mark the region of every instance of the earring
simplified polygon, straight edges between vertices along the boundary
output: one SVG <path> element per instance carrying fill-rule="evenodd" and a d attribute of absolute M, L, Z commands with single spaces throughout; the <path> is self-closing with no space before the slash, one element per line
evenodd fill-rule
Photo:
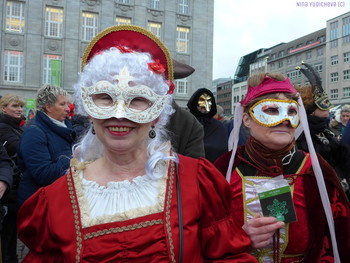
<path fill-rule="evenodd" d="M 96 133 L 96 132 L 92 123 L 91 128 L 91 132 L 94 136 Z"/>
<path fill-rule="evenodd" d="M 151 130 L 149 132 L 149 136 L 152 140 L 153 139 L 156 137 L 156 133 L 154 129 L 154 126 L 152 126 Z"/>

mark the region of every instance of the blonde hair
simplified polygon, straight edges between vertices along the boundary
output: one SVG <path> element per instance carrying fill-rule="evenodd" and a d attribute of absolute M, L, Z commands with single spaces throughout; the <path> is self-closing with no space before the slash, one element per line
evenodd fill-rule
<path fill-rule="evenodd" d="M 38 90 L 36 98 L 36 109 L 40 111 L 46 112 L 45 108 L 46 104 L 53 105 L 57 102 L 59 96 L 61 95 L 67 97 L 69 97 L 68 92 L 61 88 L 47 84 L 46 84 Z"/>
<path fill-rule="evenodd" d="M 7 107 L 7 106 L 12 103 L 15 103 L 22 107 L 26 104 L 25 103 L 24 99 L 20 96 L 16 94 L 5 94 L 0 100 L 0 108 L 3 113 L 2 107 Z"/>

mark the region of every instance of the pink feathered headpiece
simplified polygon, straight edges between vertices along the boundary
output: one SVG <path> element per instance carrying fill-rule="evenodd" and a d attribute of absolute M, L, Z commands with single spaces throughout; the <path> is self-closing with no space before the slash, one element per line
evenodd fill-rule
<path fill-rule="evenodd" d="M 253 87 L 252 86 L 248 86 L 248 90 L 246 95 L 244 99 L 240 102 L 243 107 L 245 107 L 253 100 L 263 95 L 273 93 L 295 93 L 297 92 L 291 83 L 289 79 L 290 78 L 287 78 L 283 81 L 279 81 L 267 76 L 263 79 L 262 83 L 257 86 Z"/>

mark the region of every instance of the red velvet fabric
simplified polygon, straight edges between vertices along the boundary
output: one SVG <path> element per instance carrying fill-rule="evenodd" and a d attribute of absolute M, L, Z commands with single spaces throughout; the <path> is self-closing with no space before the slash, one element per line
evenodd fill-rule
<path fill-rule="evenodd" d="M 311 160 L 308 154 L 305 154 L 305 160 L 297 177 L 294 181 L 293 199 L 296 211 L 298 221 L 289 224 L 288 245 L 284 254 L 304 254 L 304 258 L 299 258 L 305 262 L 334 262 L 333 255 L 328 227 L 318 189 L 315 176 L 312 169 Z M 350 258 L 350 206 L 345 194 L 340 185 L 335 172 L 331 166 L 320 156 L 318 156 L 321 167 L 323 172 L 328 193 L 332 208 L 335 226 L 338 249 L 340 256 L 341 262 L 347 262 Z M 244 225 L 244 203 L 242 189 L 242 181 L 235 168 L 239 165 L 238 158 L 236 158 L 231 178 L 231 187 L 233 200 L 232 207 L 235 216 L 238 220 L 239 225 Z M 230 151 L 216 160 L 215 165 L 224 176 L 226 173 L 231 153 Z M 282 263 L 297 262 L 298 258 L 283 258 Z M 244 147 L 238 147 L 237 154 L 243 157 Z"/>
<path fill-rule="evenodd" d="M 18 219 L 18 230 L 20 239 L 29 247 L 30 252 L 23 262 L 39 263 L 86 262 L 141 262 L 149 263 L 168 262 L 178 262 L 179 252 L 179 232 L 176 187 L 176 179 L 170 175 L 168 179 L 164 212 L 149 215 L 126 221 L 97 225 L 82 229 L 79 209 L 75 209 L 74 199 L 69 198 L 71 194 L 75 195 L 75 187 L 68 187 L 71 176 L 67 174 L 48 187 L 42 188 L 24 203 L 19 212 Z M 193 159 L 188 157 L 180 156 L 179 172 L 183 213 L 184 247 L 183 262 L 258 262 L 246 252 L 250 247 L 249 239 L 241 228 L 236 225 L 231 213 L 231 194 L 229 186 L 225 180 L 212 164 L 204 159 Z M 149 225 L 145 223 L 159 220 L 163 223 Z M 167 203 L 171 209 L 167 210 Z M 129 228 L 133 225 L 139 227 Z"/>

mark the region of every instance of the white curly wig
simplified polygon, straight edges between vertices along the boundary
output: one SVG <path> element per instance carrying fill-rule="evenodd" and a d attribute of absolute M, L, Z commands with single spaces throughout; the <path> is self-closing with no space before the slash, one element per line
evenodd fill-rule
<path fill-rule="evenodd" d="M 83 106 L 81 95 L 81 87 L 88 87 L 93 86 L 97 81 L 105 80 L 114 83 L 113 76 L 117 75 L 124 66 L 128 67 L 129 74 L 134 77 L 133 82 L 145 85 L 149 87 L 156 93 L 160 95 L 167 94 L 169 87 L 164 78 L 161 74 L 156 74 L 148 68 L 148 62 L 154 62 L 149 53 L 142 53 L 138 52 L 124 53 L 120 52 L 119 49 L 113 47 L 100 54 L 94 56 L 84 68 L 79 77 L 79 81 L 74 85 L 75 95 L 74 101 L 76 114 L 88 116 Z M 170 143 L 166 143 L 169 139 L 168 132 L 165 127 L 171 115 L 174 111 L 171 105 L 173 97 L 169 96 L 155 126 L 156 137 L 153 139 L 147 139 L 149 158 L 146 165 L 146 173 L 154 178 L 154 168 L 158 162 L 170 159 L 177 161 L 176 155 L 171 157 L 165 154 L 169 151 L 171 147 Z M 89 161 L 93 161 L 99 158 L 103 155 L 103 146 L 97 136 L 93 135 L 90 128 L 87 133 L 78 144 L 73 147 L 74 157 L 84 162 Z"/>

